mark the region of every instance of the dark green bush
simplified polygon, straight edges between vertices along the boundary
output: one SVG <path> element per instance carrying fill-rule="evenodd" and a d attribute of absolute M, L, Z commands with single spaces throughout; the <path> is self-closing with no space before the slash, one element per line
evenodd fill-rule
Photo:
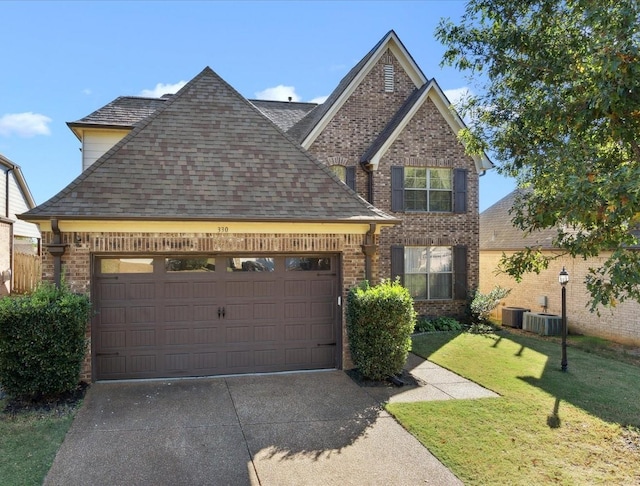
<path fill-rule="evenodd" d="M 74 294 L 64 285 L 59 289 L 48 283 L 42 283 L 32 294 L 16 298 L 0 299 L 0 382 L 6 393 L 16 398 L 33 399 L 55 396 L 74 389 L 78 385 L 80 372 L 86 349 L 85 333 L 87 322 L 91 314 L 91 305 L 87 296 Z"/>
<path fill-rule="evenodd" d="M 452 331 L 461 331 L 463 328 L 463 324 L 453 317 L 442 316 L 433 318 L 423 316 L 418 319 L 415 327 L 415 331 L 420 332 Z"/>
<path fill-rule="evenodd" d="M 408 291 L 397 282 L 387 280 L 371 288 L 367 282 L 350 290 L 347 302 L 347 330 L 351 354 L 354 364 L 365 378 L 376 380 L 385 379 L 401 372 L 406 360 L 411 344 L 410 336 L 413 331 L 415 323 L 415 313 L 412 299 Z"/>

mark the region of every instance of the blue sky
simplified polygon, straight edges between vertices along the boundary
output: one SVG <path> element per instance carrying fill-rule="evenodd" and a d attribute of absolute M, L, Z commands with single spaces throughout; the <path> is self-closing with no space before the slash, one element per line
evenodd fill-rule
<path fill-rule="evenodd" d="M 434 77 L 449 96 L 469 85 L 464 75 L 452 69 L 439 67 L 444 48 L 434 39 L 434 30 L 441 17 L 460 18 L 466 2 L 457 0 L 324 2 L 212 1 L 139 1 L 52 1 L 0 2 L 2 33 L 0 89 L 0 153 L 21 167 L 36 202 L 42 203 L 57 193 L 81 172 L 80 143 L 65 123 L 78 120 L 121 95 L 143 95 L 174 90 L 208 65 L 247 98 L 263 98 L 272 95 L 308 101 L 321 99 L 332 91 L 344 75 L 392 28 L 396 32 L 427 77 Z M 491 172 L 481 178 L 480 209 L 484 210 L 514 188 L 514 182 Z"/>

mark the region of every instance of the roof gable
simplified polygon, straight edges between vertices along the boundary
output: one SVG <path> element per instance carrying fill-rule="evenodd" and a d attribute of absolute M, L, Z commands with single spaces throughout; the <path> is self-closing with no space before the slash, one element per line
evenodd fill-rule
<path fill-rule="evenodd" d="M 326 168 L 290 139 L 257 109 L 209 68 L 205 69 L 154 112 L 139 122 L 129 134 L 58 194 L 43 204 L 23 215 L 23 219 L 39 221 L 55 217 L 61 219 L 234 220 L 251 221 L 365 221 L 396 222 L 393 218 L 370 205 L 343 184 Z"/>
<path fill-rule="evenodd" d="M 427 79 L 397 36 L 395 32 L 391 30 L 350 70 L 323 104 L 317 107 L 290 129 L 288 133 L 294 138 L 299 141 L 304 148 L 308 149 L 374 66 L 387 51 L 391 51 L 417 88 L 423 86 Z"/>
<path fill-rule="evenodd" d="M 432 79 L 411 95 L 361 158 L 361 162 L 372 166 L 375 171 L 381 159 L 428 98 L 432 101 L 455 135 L 466 126 L 457 113 L 450 108 L 450 103 L 436 81 Z M 484 154 L 480 156 L 472 155 L 478 174 L 494 166 Z"/>

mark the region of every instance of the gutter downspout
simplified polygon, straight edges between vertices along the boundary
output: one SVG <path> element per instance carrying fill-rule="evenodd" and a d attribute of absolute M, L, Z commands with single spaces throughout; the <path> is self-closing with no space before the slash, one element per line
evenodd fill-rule
<path fill-rule="evenodd" d="M 375 223 L 371 223 L 370 228 L 367 232 L 365 236 L 365 243 L 362 247 L 362 250 L 365 256 L 365 279 L 370 282 L 372 281 L 372 260 L 373 256 L 377 253 L 377 246 L 374 242 L 374 239 L 377 226 Z"/>
<path fill-rule="evenodd" d="M 367 200 L 371 205 L 375 205 L 374 202 L 373 178 L 373 166 L 369 163 L 361 163 L 361 166 L 367 174 Z"/>
<path fill-rule="evenodd" d="M 62 242 L 62 238 L 57 219 L 53 218 L 51 220 L 51 227 L 54 235 L 53 239 L 53 243 L 45 245 L 47 249 L 54 259 L 54 283 L 56 287 L 60 287 L 62 279 L 62 274 L 61 257 L 64 255 L 67 245 Z"/>

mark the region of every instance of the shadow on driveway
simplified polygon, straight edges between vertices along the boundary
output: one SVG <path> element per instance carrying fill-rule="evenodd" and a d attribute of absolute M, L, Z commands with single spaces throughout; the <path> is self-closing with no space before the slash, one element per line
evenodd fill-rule
<path fill-rule="evenodd" d="M 182 485 L 274 485 L 361 484 L 378 485 L 435 484 L 461 484 L 458 479 L 383 410 L 380 400 L 372 396 L 341 371 L 314 372 L 185 380 L 93 384 L 45 480 L 45 485 Z"/>

